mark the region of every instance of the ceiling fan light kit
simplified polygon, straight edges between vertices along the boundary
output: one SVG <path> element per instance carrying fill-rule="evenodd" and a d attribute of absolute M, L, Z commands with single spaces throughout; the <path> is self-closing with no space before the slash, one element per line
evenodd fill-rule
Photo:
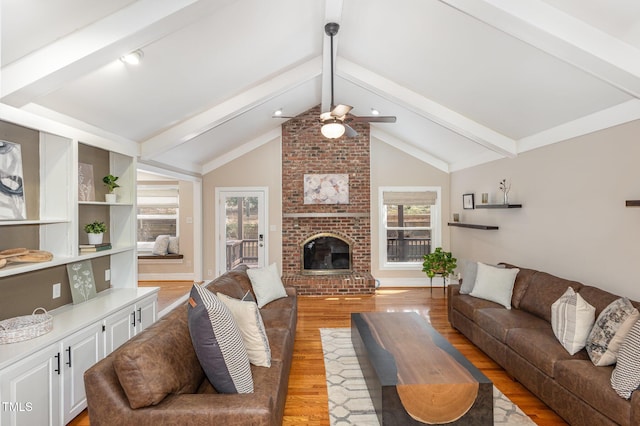
<path fill-rule="evenodd" d="M 340 137 L 344 134 L 346 130 L 345 126 L 337 120 L 323 124 L 321 128 L 321 132 L 323 136 L 329 139 L 336 139 Z"/>

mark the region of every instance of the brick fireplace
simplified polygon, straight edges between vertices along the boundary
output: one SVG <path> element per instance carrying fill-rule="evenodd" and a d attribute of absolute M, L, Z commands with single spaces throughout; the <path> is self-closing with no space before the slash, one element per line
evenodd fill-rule
<path fill-rule="evenodd" d="M 352 127 L 359 133 L 358 137 L 329 140 L 322 136 L 318 120 L 320 108 L 315 107 L 282 125 L 282 176 L 283 220 L 282 228 L 283 250 L 283 282 L 296 287 L 300 295 L 370 294 L 374 292 L 375 282 L 370 272 L 371 257 L 370 206 L 370 148 L 369 127 L 368 123 L 353 123 Z M 332 233 L 352 245 L 351 270 L 344 273 L 310 275 L 302 273 L 302 244 L 311 237 L 323 233 Z M 304 204 L 304 174 L 348 174 L 349 204 Z"/>

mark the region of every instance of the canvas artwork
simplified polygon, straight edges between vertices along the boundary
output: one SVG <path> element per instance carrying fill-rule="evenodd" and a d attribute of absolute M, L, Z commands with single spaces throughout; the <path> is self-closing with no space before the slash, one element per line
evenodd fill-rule
<path fill-rule="evenodd" d="M 78 163 L 78 197 L 79 201 L 95 201 L 95 191 L 93 171 L 93 165 L 84 163 Z"/>
<path fill-rule="evenodd" d="M 67 270 L 69 278 L 73 304 L 81 303 L 95 297 L 97 293 L 92 268 L 91 260 L 85 260 L 85 261 L 67 264 Z"/>
<path fill-rule="evenodd" d="M 349 174 L 304 174 L 304 204 L 349 204 Z"/>
<path fill-rule="evenodd" d="M 14 143 L 0 140 L 0 219 L 18 220 L 27 218 L 26 211 L 21 150 L 21 145 Z"/>

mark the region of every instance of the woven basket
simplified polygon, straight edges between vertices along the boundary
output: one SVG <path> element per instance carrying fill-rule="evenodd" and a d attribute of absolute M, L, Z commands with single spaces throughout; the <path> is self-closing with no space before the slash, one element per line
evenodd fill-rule
<path fill-rule="evenodd" d="M 52 331 L 53 322 L 53 318 L 45 309 L 40 307 L 35 309 L 31 315 L 20 316 L 0 321 L 0 344 L 14 343 L 38 337 Z M 41 309 L 44 313 L 35 313 Z"/>

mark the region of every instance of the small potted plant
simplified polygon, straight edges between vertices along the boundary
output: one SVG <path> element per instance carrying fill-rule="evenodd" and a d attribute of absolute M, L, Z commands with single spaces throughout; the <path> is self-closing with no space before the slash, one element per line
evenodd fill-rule
<path fill-rule="evenodd" d="M 106 202 L 111 203 L 115 203 L 117 197 L 114 192 L 115 188 L 119 188 L 121 186 L 117 183 L 118 177 L 110 174 L 104 177 L 103 176 L 103 181 L 104 185 L 108 188 L 108 192 L 105 196 Z"/>
<path fill-rule="evenodd" d="M 105 222 L 95 221 L 84 225 L 84 230 L 88 235 L 89 244 L 102 244 L 103 236 L 107 229 Z"/>
<path fill-rule="evenodd" d="M 437 247 L 433 252 L 423 256 L 424 261 L 422 271 L 426 273 L 430 280 L 430 285 L 432 288 L 432 280 L 436 275 L 443 276 L 444 284 L 446 287 L 446 278 L 453 273 L 457 265 L 456 263 L 457 259 L 453 257 L 450 252 L 443 251 L 441 247 Z"/>

